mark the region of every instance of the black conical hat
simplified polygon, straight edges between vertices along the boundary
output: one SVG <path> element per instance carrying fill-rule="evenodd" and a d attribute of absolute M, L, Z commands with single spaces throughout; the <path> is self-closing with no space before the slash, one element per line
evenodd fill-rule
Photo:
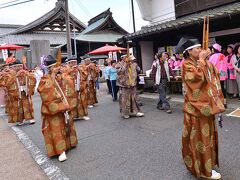
<path fill-rule="evenodd" d="M 187 50 L 194 48 L 192 47 L 197 47 L 201 46 L 201 45 L 198 39 L 190 36 L 183 36 L 180 40 L 177 45 L 177 53 L 183 53 Z"/>
<path fill-rule="evenodd" d="M 69 58 L 65 60 L 65 63 L 68 63 L 72 61 L 77 61 L 77 58 L 71 57 L 73 58 Z"/>
<path fill-rule="evenodd" d="M 51 55 L 49 55 L 45 57 L 44 60 L 44 64 L 47 66 L 49 66 L 55 63 L 56 63 L 56 59 Z"/>

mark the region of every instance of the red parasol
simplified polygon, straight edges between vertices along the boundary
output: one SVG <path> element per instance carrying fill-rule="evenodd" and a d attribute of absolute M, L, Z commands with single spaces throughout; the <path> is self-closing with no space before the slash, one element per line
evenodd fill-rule
<path fill-rule="evenodd" d="M 13 44 L 6 44 L 4 45 L 0 45 L 0 50 L 12 50 L 21 49 L 25 47 L 23 46 L 21 46 Z"/>
<path fill-rule="evenodd" d="M 109 46 L 107 43 L 106 45 L 95 50 L 88 53 L 89 54 L 102 54 L 111 52 L 122 51 L 127 49 L 125 48 L 124 48 L 116 46 Z"/>

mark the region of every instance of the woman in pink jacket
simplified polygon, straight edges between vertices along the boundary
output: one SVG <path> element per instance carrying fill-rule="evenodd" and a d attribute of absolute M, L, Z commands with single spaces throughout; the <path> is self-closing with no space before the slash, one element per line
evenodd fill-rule
<path fill-rule="evenodd" d="M 228 56 L 227 54 L 226 58 L 228 70 L 227 68 L 228 75 L 227 84 L 227 93 L 231 94 L 232 96 L 229 98 L 233 98 L 237 97 L 238 93 L 238 85 L 236 79 L 236 72 L 234 68 L 233 63 L 234 57 L 235 57 L 233 52 L 234 46 L 235 45 L 231 44 L 227 46 L 227 52 Z"/>
<path fill-rule="evenodd" d="M 210 56 L 209 61 L 210 62 L 217 68 L 220 74 L 220 79 L 221 87 L 224 97 L 224 104 L 226 108 L 226 82 L 228 78 L 227 69 L 227 61 L 225 57 L 221 52 L 222 48 L 219 44 L 215 43 L 213 46 L 212 51 L 213 49 L 213 54 Z"/>

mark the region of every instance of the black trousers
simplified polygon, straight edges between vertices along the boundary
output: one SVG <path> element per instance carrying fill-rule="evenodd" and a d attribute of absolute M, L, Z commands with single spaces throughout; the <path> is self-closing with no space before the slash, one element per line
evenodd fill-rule
<path fill-rule="evenodd" d="M 112 94 L 112 90 L 111 83 L 109 79 L 105 80 L 107 81 L 108 93 L 111 94 Z"/>
<path fill-rule="evenodd" d="M 116 84 L 116 80 L 111 80 L 110 83 L 111 81 L 112 90 L 112 94 L 113 100 L 117 100 L 117 96 L 118 90 L 119 89 L 117 85 Z"/>
<path fill-rule="evenodd" d="M 227 81 L 220 81 L 222 91 L 224 98 L 226 98 L 226 94 L 225 83 Z"/>

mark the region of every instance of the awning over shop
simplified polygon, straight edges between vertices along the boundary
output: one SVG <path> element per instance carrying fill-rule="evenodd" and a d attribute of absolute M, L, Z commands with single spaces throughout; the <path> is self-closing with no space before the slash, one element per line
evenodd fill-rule
<path fill-rule="evenodd" d="M 155 34 L 168 31 L 175 29 L 179 29 L 179 28 L 199 23 L 199 22 L 203 21 L 204 16 L 208 16 L 212 19 L 216 19 L 237 14 L 239 14 L 240 12 L 240 2 L 236 2 L 228 5 L 226 5 L 212 9 L 211 9 L 197 13 L 182 17 L 175 20 L 168 21 L 163 23 L 157 23 L 142 27 L 141 30 L 137 31 L 137 32 L 126 35 L 125 38 L 132 39 L 152 34 Z"/>

